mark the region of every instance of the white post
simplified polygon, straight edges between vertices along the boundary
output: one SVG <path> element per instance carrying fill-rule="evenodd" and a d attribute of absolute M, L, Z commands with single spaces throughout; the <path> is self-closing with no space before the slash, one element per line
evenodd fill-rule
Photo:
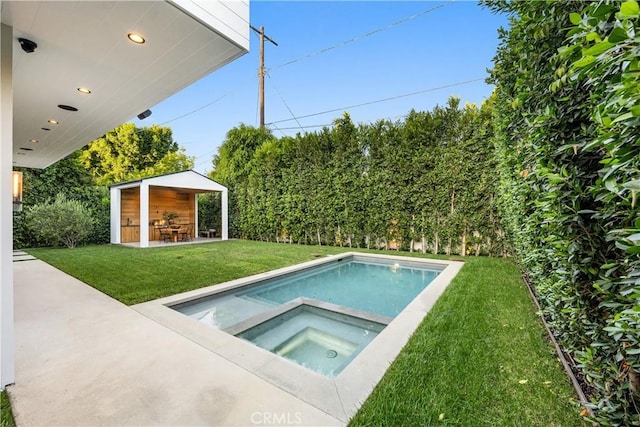
<path fill-rule="evenodd" d="M 15 381 L 15 355 L 13 281 L 13 229 L 12 177 L 13 155 L 13 97 L 12 74 L 13 28 L 0 23 L 0 390 Z"/>
<path fill-rule="evenodd" d="M 143 248 L 149 247 L 149 184 L 142 181 L 140 185 L 140 243 L 140 247 Z"/>
<path fill-rule="evenodd" d="M 110 223 L 111 227 L 110 234 L 110 242 L 113 244 L 121 244 L 121 190 L 118 188 L 110 188 Z"/>
<path fill-rule="evenodd" d="M 222 240 L 228 240 L 228 191 L 225 187 L 221 194 L 221 208 L 222 224 L 221 236 Z"/>
<path fill-rule="evenodd" d="M 199 202 L 198 199 L 199 195 L 198 193 L 194 193 L 194 230 L 193 230 L 195 238 L 199 237 L 199 230 L 198 211 Z"/>

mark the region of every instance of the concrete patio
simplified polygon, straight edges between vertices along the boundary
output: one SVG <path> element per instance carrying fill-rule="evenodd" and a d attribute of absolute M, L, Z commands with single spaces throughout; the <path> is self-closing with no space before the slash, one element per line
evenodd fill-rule
<path fill-rule="evenodd" d="M 16 382 L 7 388 L 17 424 L 27 426 L 98 426 L 205 425 L 226 426 L 281 425 L 332 426 L 344 423 L 177 333 L 39 260 L 14 262 L 16 354 Z"/>

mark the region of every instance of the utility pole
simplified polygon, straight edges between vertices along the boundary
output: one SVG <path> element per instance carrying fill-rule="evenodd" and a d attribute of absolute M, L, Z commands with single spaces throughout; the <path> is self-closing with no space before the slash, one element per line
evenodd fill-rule
<path fill-rule="evenodd" d="M 259 99 L 260 121 L 260 128 L 264 128 L 265 121 L 264 106 L 264 78 L 265 74 L 264 59 L 264 40 L 266 39 L 270 42 L 276 46 L 279 46 L 276 42 L 264 34 L 264 27 L 261 26 L 260 29 L 250 26 L 251 29 L 257 33 L 258 33 L 260 41 L 260 49 L 259 72 L 258 71 L 259 79 Z"/>

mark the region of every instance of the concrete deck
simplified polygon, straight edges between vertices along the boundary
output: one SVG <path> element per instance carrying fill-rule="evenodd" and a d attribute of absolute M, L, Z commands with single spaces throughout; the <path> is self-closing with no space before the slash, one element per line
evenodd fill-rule
<path fill-rule="evenodd" d="M 18 426 L 116 426 L 204 425 L 227 426 L 280 425 L 332 426 L 344 423 L 241 367 L 41 261 L 34 260 L 14 263 L 16 342 L 16 384 L 7 387 Z"/>

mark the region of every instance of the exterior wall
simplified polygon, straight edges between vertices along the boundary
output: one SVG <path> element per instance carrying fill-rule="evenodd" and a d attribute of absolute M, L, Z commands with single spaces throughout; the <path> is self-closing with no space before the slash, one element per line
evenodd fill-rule
<path fill-rule="evenodd" d="M 208 0 L 204 1 L 200 0 L 174 0 L 170 2 L 212 29 L 246 50 L 249 50 L 250 39 L 249 16 L 249 1 L 239 0 L 232 1 Z"/>
<path fill-rule="evenodd" d="M 12 263 L 13 229 L 12 177 L 13 115 L 13 28 L 3 24 L 0 27 L 0 389 L 14 382 L 15 374 L 15 350 L 13 296 L 13 267 Z"/>
<path fill-rule="evenodd" d="M 135 187 L 121 190 L 121 204 L 120 215 L 121 237 L 121 243 L 136 242 L 140 241 L 140 191 L 139 187 Z"/>

